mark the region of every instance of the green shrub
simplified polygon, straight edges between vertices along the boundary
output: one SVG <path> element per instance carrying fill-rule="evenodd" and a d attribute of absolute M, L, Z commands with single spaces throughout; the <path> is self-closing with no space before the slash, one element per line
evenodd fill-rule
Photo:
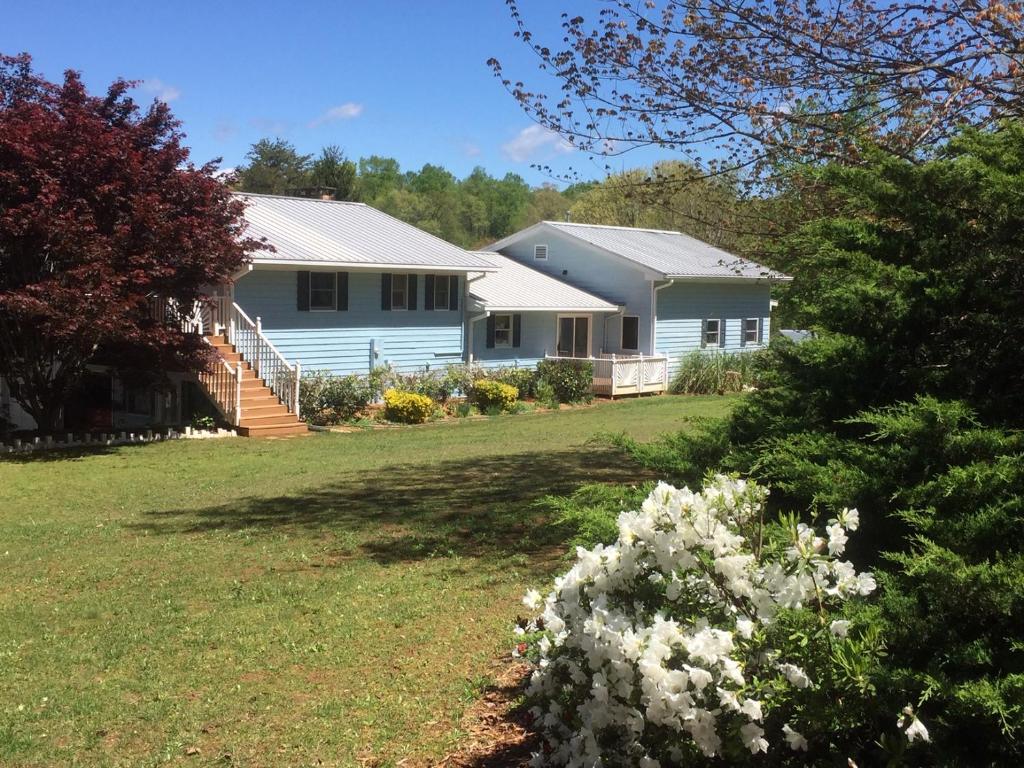
<path fill-rule="evenodd" d="M 537 383 L 535 390 L 535 401 L 544 408 L 557 409 L 559 404 L 554 388 L 547 382 L 542 380 Z"/>
<path fill-rule="evenodd" d="M 756 386 L 758 363 L 760 359 L 760 352 L 744 352 L 738 353 L 694 351 L 682 357 L 676 372 L 671 381 L 669 389 L 673 394 L 719 394 L 742 391 L 747 388 Z"/>
<path fill-rule="evenodd" d="M 472 404 L 468 402 L 462 402 L 457 404 L 454 410 L 454 415 L 460 418 L 465 418 L 472 414 L 473 410 Z"/>
<path fill-rule="evenodd" d="M 535 368 L 525 367 L 506 367 L 502 368 L 489 369 L 483 377 L 515 387 L 520 398 L 532 398 L 536 396 L 536 387 L 538 380 L 538 373 Z"/>
<path fill-rule="evenodd" d="M 570 404 L 584 402 L 589 402 L 592 398 L 593 366 L 590 361 L 551 358 L 543 360 L 537 366 L 539 379 L 550 385 L 557 400 L 562 403 Z"/>
<path fill-rule="evenodd" d="M 333 375 L 326 371 L 313 371 L 303 375 L 300 387 L 300 413 L 303 420 L 309 423 L 322 426 L 337 424 L 356 418 L 377 395 L 372 378 L 365 378 L 354 375 L 339 376 Z"/>
<path fill-rule="evenodd" d="M 387 420 L 400 423 L 417 424 L 427 421 L 435 412 L 436 405 L 430 397 L 418 393 L 404 392 L 394 389 L 388 389 L 384 394 L 384 415 Z"/>
<path fill-rule="evenodd" d="M 472 400 L 482 412 L 487 412 L 492 408 L 497 408 L 499 412 L 510 410 L 516 402 L 519 394 L 515 387 L 496 381 L 484 379 L 473 382 L 471 393 Z"/>

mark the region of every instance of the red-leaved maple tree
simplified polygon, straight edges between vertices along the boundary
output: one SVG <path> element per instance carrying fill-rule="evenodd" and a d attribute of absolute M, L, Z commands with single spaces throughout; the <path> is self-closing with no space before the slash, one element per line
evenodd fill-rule
<path fill-rule="evenodd" d="M 170 299 L 189 309 L 205 296 L 203 290 L 231 279 L 260 244 L 244 237 L 243 207 L 214 176 L 215 165 L 191 165 L 178 123 L 163 101 L 142 109 L 127 95 L 134 84 L 118 79 L 101 97 L 88 94 L 78 74 L 68 70 L 62 83 L 51 83 L 33 71 L 29 55 L 0 56 L 0 372 L 14 397 L 45 431 L 60 428 L 63 408 L 98 352 L 119 366 L 152 371 L 199 369 L 207 360 L 201 340 L 156 317 L 150 308 Z"/>

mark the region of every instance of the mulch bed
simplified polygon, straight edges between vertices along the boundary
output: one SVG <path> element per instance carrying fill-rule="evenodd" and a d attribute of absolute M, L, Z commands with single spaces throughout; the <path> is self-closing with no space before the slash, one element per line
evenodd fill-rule
<path fill-rule="evenodd" d="M 523 661 L 515 664 L 505 663 L 495 671 L 493 684 L 485 690 L 483 696 L 468 709 L 463 718 L 462 729 L 468 735 L 456 750 L 433 764 L 434 768 L 525 768 L 528 764 L 531 754 L 539 749 L 538 736 L 529 730 L 529 716 L 525 710 L 516 706 L 526 686 L 532 667 Z"/>

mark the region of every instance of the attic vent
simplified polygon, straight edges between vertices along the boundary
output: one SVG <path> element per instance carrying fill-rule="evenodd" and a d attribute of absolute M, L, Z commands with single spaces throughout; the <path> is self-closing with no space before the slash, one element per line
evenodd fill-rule
<path fill-rule="evenodd" d="M 545 244 L 539 244 L 534 246 L 534 254 L 535 260 L 546 260 L 548 257 L 548 246 Z"/>

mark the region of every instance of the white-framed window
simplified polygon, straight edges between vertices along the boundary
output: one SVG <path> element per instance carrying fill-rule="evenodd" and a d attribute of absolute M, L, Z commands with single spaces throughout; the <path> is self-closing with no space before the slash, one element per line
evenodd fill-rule
<path fill-rule="evenodd" d="M 337 290 L 337 276 L 335 272 L 310 272 L 309 291 L 309 307 L 311 311 L 332 311 L 336 310 Z"/>
<path fill-rule="evenodd" d="M 621 345 L 622 350 L 635 351 L 639 349 L 639 316 L 622 316 L 622 322 Z"/>
<path fill-rule="evenodd" d="M 760 343 L 760 318 L 747 318 L 743 320 L 742 335 L 744 345 L 755 344 Z"/>
<path fill-rule="evenodd" d="M 704 323 L 702 343 L 702 347 L 719 347 L 722 338 L 721 319 L 706 319 Z"/>
<path fill-rule="evenodd" d="M 548 256 L 548 244 L 535 244 L 534 247 L 534 256 L 535 260 L 547 260 Z"/>
<path fill-rule="evenodd" d="M 558 317 L 557 340 L 556 350 L 559 357 L 567 357 L 588 358 L 590 354 L 591 342 L 591 324 L 589 315 L 563 315 Z"/>
<path fill-rule="evenodd" d="M 433 282 L 433 307 L 435 311 L 449 309 L 450 293 L 450 280 L 448 275 L 435 275 Z"/>
<path fill-rule="evenodd" d="M 407 274 L 393 274 L 391 280 L 391 310 L 406 310 L 408 306 L 409 282 Z"/>
<path fill-rule="evenodd" d="M 494 314 L 494 347 L 511 347 L 513 344 L 513 316 L 510 314 Z"/>

